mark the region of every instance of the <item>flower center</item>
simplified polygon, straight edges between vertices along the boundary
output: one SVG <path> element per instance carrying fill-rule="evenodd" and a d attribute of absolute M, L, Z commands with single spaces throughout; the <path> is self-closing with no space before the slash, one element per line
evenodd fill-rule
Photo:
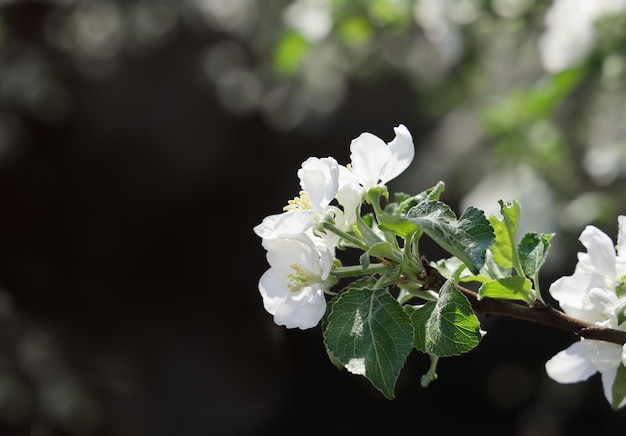
<path fill-rule="evenodd" d="M 289 281 L 287 285 L 289 289 L 293 292 L 298 292 L 314 283 L 319 281 L 318 277 L 313 273 L 298 264 L 293 264 L 289 266 L 295 271 L 287 275 Z"/>
<path fill-rule="evenodd" d="M 299 209 L 304 210 L 309 210 L 314 209 L 310 199 L 309 194 L 305 191 L 299 191 L 300 196 L 288 201 L 288 205 L 283 208 L 283 211 L 287 211 Z"/>

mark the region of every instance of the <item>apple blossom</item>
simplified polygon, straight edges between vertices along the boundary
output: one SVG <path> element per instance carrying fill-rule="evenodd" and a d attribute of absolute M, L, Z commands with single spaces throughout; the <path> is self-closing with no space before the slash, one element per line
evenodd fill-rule
<path fill-rule="evenodd" d="M 333 157 L 321 158 L 310 157 L 302 163 L 301 167 L 297 172 L 302 190 L 307 193 L 311 207 L 321 213 L 326 209 L 334 198 L 338 189 L 339 165 Z"/>
<path fill-rule="evenodd" d="M 378 137 L 370 133 L 363 133 L 351 142 L 350 149 L 351 164 L 349 168 L 354 176 L 352 182 L 356 182 L 366 190 L 370 189 L 380 184 L 385 184 L 399 175 L 409 166 L 413 159 L 415 152 L 412 137 L 406 126 L 401 124 L 394 128 L 395 138 L 388 144 Z M 350 182 L 347 176 L 345 182 Z"/>
<path fill-rule="evenodd" d="M 274 316 L 275 323 L 290 328 L 308 329 L 316 326 L 325 312 L 326 304 L 324 293 L 333 283 L 333 279 L 329 275 L 332 267 L 333 257 L 332 253 L 323 245 L 317 245 L 304 234 L 298 237 L 286 238 L 279 238 L 272 243 L 267 252 L 267 260 L 271 267 L 261 278 L 259 282 L 259 289 L 265 309 Z"/>
<path fill-rule="evenodd" d="M 559 303 L 564 312 L 582 320 L 604 327 L 620 330 L 626 330 L 624 323 L 619 323 L 616 310 L 626 299 L 623 290 L 626 273 L 626 216 L 620 216 L 618 220 L 619 228 L 617 254 L 609 236 L 593 226 L 586 226 L 579 239 L 587 249 L 587 253 L 579 253 L 578 257 L 579 261 L 572 276 L 562 277 L 552 284 L 549 292 Z M 597 372 L 601 373 L 605 396 L 609 402 L 613 403 L 612 389 L 619 366 L 623 364 L 624 347 L 610 342 L 582 338 L 579 342 L 558 353 L 546 363 L 546 370 L 549 376 L 560 383 L 573 383 L 585 380 Z M 620 403 L 619 407 L 626 405 L 626 399 Z"/>
<path fill-rule="evenodd" d="M 312 220 L 311 228 L 306 229 L 307 234 L 315 240 L 317 236 L 329 249 L 334 250 L 339 242 L 339 237 L 335 234 L 322 231 L 315 231 L 313 225 L 319 223 L 327 218 L 342 231 L 351 227 L 352 223 L 346 221 L 342 210 L 331 204 L 337 193 L 339 186 L 339 165 L 333 157 L 323 158 L 311 157 L 303 162 L 297 173 L 300 180 L 301 191 L 299 196 L 289 201 L 284 210 L 288 212 L 301 211 L 309 211 L 309 216 Z"/>

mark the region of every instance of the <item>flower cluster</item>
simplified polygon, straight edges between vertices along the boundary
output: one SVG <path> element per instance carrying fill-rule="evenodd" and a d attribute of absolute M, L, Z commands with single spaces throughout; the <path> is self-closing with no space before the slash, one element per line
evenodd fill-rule
<path fill-rule="evenodd" d="M 317 326 L 328 311 L 322 330 L 328 355 L 334 363 L 365 377 L 388 398 L 393 398 L 395 383 L 408 355 L 415 349 L 431 356 L 431 367 L 423 380 L 424 385 L 435 379 L 438 358 L 458 355 L 476 348 L 483 334 L 477 315 L 497 314 L 546 323 L 579 334 L 580 340 L 551 358 L 545 365 L 548 375 L 561 384 L 582 381 L 600 372 L 606 398 L 615 410 L 626 405 L 626 261 L 626 216 L 619 216 L 617 245 L 597 227 L 586 226 L 579 239 L 587 251 L 580 253 L 574 274 L 556 280 L 549 289 L 563 311 L 557 323 L 546 308 L 537 287 L 538 273 L 548 254 L 552 235 L 527 231 L 516 244 L 521 207 L 517 200 L 499 201 L 501 216 L 486 217 L 483 211 L 469 205 L 459 217 L 439 198 L 444 188 L 443 182 L 414 196 L 395 192 L 394 200 L 381 207 L 381 200 L 389 195 L 385 184 L 403 172 L 412 162 L 415 152 L 412 138 L 405 125 L 398 125 L 389 144 L 367 132 L 350 142 L 350 163 L 342 166 L 332 157 L 305 159 L 297 173 L 300 183 L 299 195 L 288 202 L 282 213 L 267 216 L 254 229 L 265 249 L 269 268 L 260 278 L 258 287 L 266 311 L 273 315 L 276 324 L 290 328 L 308 329 Z M 424 234 L 452 256 L 430 264 L 420 252 L 419 241 Z M 352 247 L 362 250 L 358 265 L 344 266 L 337 256 L 339 250 Z M 332 290 L 340 279 L 354 278 L 353 284 Z M 481 283 L 477 293 L 461 285 L 465 281 Z M 362 211 L 363 202 L 371 206 L 372 214 Z"/>
<path fill-rule="evenodd" d="M 594 226 L 586 226 L 579 239 L 587 249 L 587 253 L 579 253 L 577 266 L 573 275 L 560 278 L 550 287 L 550 293 L 559 303 L 564 312 L 576 318 L 608 328 L 626 331 L 626 240 L 626 216 L 620 216 L 618 220 L 619 227 L 617 247 L 617 252 L 610 238 Z M 601 373 L 604 392 L 608 401 L 616 408 L 626 406 L 626 399 L 614 399 L 613 388 L 618 370 L 626 365 L 626 347 L 603 341 L 582 338 L 565 350 L 558 353 L 546 363 L 546 369 L 549 376 L 560 383 L 573 383 L 585 380 L 597 372 Z"/>
<path fill-rule="evenodd" d="M 275 323 L 290 328 L 309 329 L 318 324 L 327 309 L 325 295 L 336 281 L 332 273 L 333 265 L 340 263 L 335 257 L 336 248 L 342 243 L 342 235 L 351 230 L 369 190 L 385 184 L 403 172 L 412 162 L 414 155 L 414 147 L 411 135 L 403 124 L 394 128 L 395 137 L 389 144 L 371 133 L 363 133 L 350 143 L 351 163 L 346 166 L 340 165 L 333 157 L 321 158 L 312 157 L 304 161 L 297 173 L 301 189 L 299 196 L 289 201 L 283 213 L 269 216 L 253 229 L 262 240 L 262 245 L 267 251 L 267 261 L 271 267 L 261 276 L 258 287 L 266 310 L 274 316 Z"/>

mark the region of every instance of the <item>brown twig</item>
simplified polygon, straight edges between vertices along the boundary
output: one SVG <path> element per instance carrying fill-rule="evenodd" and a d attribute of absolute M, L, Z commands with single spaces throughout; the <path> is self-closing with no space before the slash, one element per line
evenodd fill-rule
<path fill-rule="evenodd" d="M 561 329 L 575 334 L 583 338 L 601 340 L 622 345 L 626 343 L 626 332 L 602 327 L 572 317 L 550 306 L 540 302 L 533 306 L 519 304 L 487 298 L 478 299 L 478 293 L 458 285 L 455 287 L 467 297 L 477 315 L 498 315 L 525 320 Z"/>

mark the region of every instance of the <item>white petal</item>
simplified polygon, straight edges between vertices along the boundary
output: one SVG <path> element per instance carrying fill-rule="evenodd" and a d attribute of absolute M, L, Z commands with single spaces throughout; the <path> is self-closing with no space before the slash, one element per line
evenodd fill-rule
<path fill-rule="evenodd" d="M 574 274 L 589 273 L 594 273 L 595 269 L 588 254 L 580 251 L 577 255 L 578 262 L 577 262 Z"/>
<path fill-rule="evenodd" d="M 314 222 L 315 212 L 312 210 L 298 210 L 289 211 L 279 214 L 269 216 L 263 219 L 262 223 L 253 228 L 254 232 L 263 239 L 262 244 L 267 251 L 273 240 L 304 234 L 307 230 L 311 228 Z"/>
<path fill-rule="evenodd" d="M 621 362 L 622 345 L 596 340 L 582 340 L 581 342 L 586 356 L 594 365 L 598 371 L 603 372 L 618 366 Z"/>
<path fill-rule="evenodd" d="M 266 311 L 271 314 L 274 315 L 277 309 L 285 300 L 291 291 L 287 287 L 285 282 L 281 280 L 274 270 L 270 268 L 261 277 L 258 285 L 259 291 L 263 299 L 263 304 Z"/>
<path fill-rule="evenodd" d="M 626 256 L 626 216 L 618 216 L 618 235 L 617 242 L 618 252 L 619 256 Z"/>
<path fill-rule="evenodd" d="M 626 252 L 624 256 L 617 256 L 615 266 L 616 270 L 616 279 L 620 282 L 622 277 L 626 276 Z"/>
<path fill-rule="evenodd" d="M 326 310 L 326 303 L 324 295 L 321 289 L 306 288 L 297 293 L 292 293 L 278 308 L 274 316 L 275 323 L 279 325 L 283 325 L 287 328 L 294 328 L 307 329 L 315 327 L 320 321 Z"/>
<path fill-rule="evenodd" d="M 580 235 L 579 239 L 586 248 L 591 262 L 595 269 L 598 273 L 611 278 L 615 278 L 615 266 L 616 252 L 612 240 L 604 233 L 594 226 L 587 226 Z"/>
<path fill-rule="evenodd" d="M 339 188 L 336 196 L 337 200 L 343 208 L 345 217 L 345 223 L 346 227 L 351 227 L 356 220 L 357 210 L 362 201 L 364 189 L 359 184 L 355 174 L 344 166 L 340 166 L 339 171 Z"/>
<path fill-rule="evenodd" d="M 547 373 L 551 378 L 560 383 L 574 383 L 588 379 L 592 375 L 597 372 L 596 368 L 586 356 L 580 341 L 573 344 L 568 348 L 558 353 L 546 362 L 545 366 Z"/>
<path fill-rule="evenodd" d="M 362 201 L 362 190 L 358 189 L 351 189 L 347 186 L 346 188 L 340 189 L 337 195 L 337 198 L 344 210 L 345 222 L 346 227 L 351 227 L 355 223 L 359 207 Z"/>
<path fill-rule="evenodd" d="M 622 363 L 625 367 L 626 365 L 626 343 L 623 347 L 622 352 L 622 357 L 621 355 L 622 361 Z"/>
<path fill-rule="evenodd" d="M 308 271 L 312 273 L 321 273 L 319 253 L 313 242 L 307 237 L 303 235 L 299 238 L 290 238 L 278 239 L 273 242 L 266 255 L 268 263 L 275 270 L 277 275 L 282 278 L 285 283 L 289 281 L 288 276 L 294 272 L 292 265 L 296 264 Z"/>
<path fill-rule="evenodd" d="M 590 302 L 597 310 L 601 314 L 606 317 L 615 317 L 615 308 L 618 303 L 618 298 L 614 291 L 609 291 L 603 288 L 593 288 L 588 292 L 588 297 Z"/>
<path fill-rule="evenodd" d="M 380 176 L 381 183 L 385 184 L 399 175 L 410 165 L 414 157 L 415 149 L 411 135 L 406 126 L 401 124 L 394 128 L 396 136 L 388 145 L 391 155 L 390 160 L 386 163 Z"/>
<path fill-rule="evenodd" d="M 582 308 L 582 299 L 588 291 L 589 282 L 591 281 L 591 274 L 577 274 L 579 275 L 565 276 L 560 278 L 550 285 L 549 291 L 552 297 L 559 301 L 562 307 L 564 305 Z"/>
<path fill-rule="evenodd" d="M 320 242 L 315 244 L 317 251 L 318 257 L 316 260 L 316 268 L 313 272 L 318 273 L 321 280 L 326 280 L 330 274 L 330 272 L 332 269 L 334 258 L 334 252 L 329 247 L 324 244 L 324 241 L 320 240 L 318 241 Z"/>
<path fill-rule="evenodd" d="M 357 138 L 352 141 L 350 147 L 351 152 L 350 156 L 352 165 L 352 170 L 357 176 L 362 185 L 366 188 L 370 188 L 377 185 L 384 167 L 391 158 L 391 152 L 385 141 L 370 133 L 363 133 Z"/>
<path fill-rule="evenodd" d="M 307 192 L 314 207 L 321 212 L 328 206 L 337 193 L 339 172 L 338 165 L 335 159 L 330 157 L 321 159 L 312 157 L 303 162 L 298 172 L 301 188 Z"/>
<path fill-rule="evenodd" d="M 550 286 L 550 294 L 556 299 L 564 312 L 570 315 L 592 323 L 602 320 L 599 313 L 589 301 L 588 296 L 588 292 L 592 287 L 604 285 L 601 277 L 596 274 L 590 274 L 575 274 L 571 276 L 561 277 Z"/>
<path fill-rule="evenodd" d="M 338 177 L 339 185 L 339 189 L 349 186 L 354 185 L 359 185 L 359 180 L 356 174 L 345 166 L 339 164 L 339 179 Z"/>

